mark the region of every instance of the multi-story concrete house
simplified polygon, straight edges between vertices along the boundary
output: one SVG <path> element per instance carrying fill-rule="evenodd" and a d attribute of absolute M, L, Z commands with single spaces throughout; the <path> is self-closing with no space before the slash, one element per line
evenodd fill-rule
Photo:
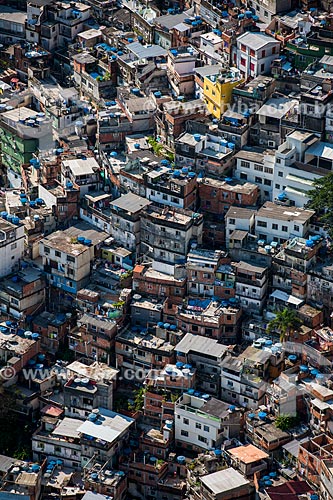
<path fill-rule="evenodd" d="M 253 347 L 248 347 L 239 357 L 227 356 L 222 362 L 222 368 L 221 372 L 222 378 L 222 398 L 227 401 L 241 405 L 253 409 L 257 408 L 263 403 L 267 385 L 267 381 L 272 374 L 277 376 L 281 373 L 284 357 L 280 349 L 277 353 L 273 353 L 269 350 L 265 351 L 259 350 Z"/>
<path fill-rule="evenodd" d="M 255 221 L 255 233 L 259 240 L 263 240 L 268 243 L 274 242 L 283 243 L 290 237 L 299 237 L 303 238 L 307 236 L 310 228 L 311 222 L 315 212 L 311 210 L 306 210 L 299 208 L 292 207 L 292 208 L 281 206 L 271 202 L 267 202 L 258 210 Z"/>
<path fill-rule="evenodd" d="M 138 378 L 144 379 L 147 373 L 152 369 L 158 369 L 174 362 L 175 358 L 175 347 L 179 341 L 185 334 L 176 328 L 172 328 L 170 324 L 161 322 L 156 328 L 152 330 L 154 333 L 147 332 L 147 328 L 137 327 L 132 327 L 119 333 L 116 338 L 116 347 L 117 365 L 124 370 L 129 369 L 135 373 L 138 369 Z"/>
<path fill-rule="evenodd" d="M 247 233 L 252 233 L 254 228 L 256 211 L 257 210 L 239 207 L 230 207 L 225 216 L 225 239 L 227 248 L 231 248 L 233 243 L 234 238 L 239 231 Z"/>
<path fill-rule="evenodd" d="M 68 379 L 64 385 L 63 390 L 64 394 L 65 416 L 81 419 L 85 420 L 94 408 L 102 407 L 108 410 L 113 410 L 113 400 L 116 384 L 118 371 L 101 362 L 94 362 L 90 364 L 85 364 L 79 361 L 75 361 L 67 366 Z"/>
<path fill-rule="evenodd" d="M 232 205 L 247 207 L 256 207 L 260 193 L 259 189 L 257 185 L 242 181 L 234 181 L 230 179 L 223 180 L 219 180 L 209 177 L 205 177 L 199 184 L 199 198 L 201 209 L 205 212 L 212 214 L 220 215 L 228 210 Z"/>
<path fill-rule="evenodd" d="M 255 10 L 255 14 L 264 22 L 266 23 L 271 21 L 273 17 L 284 12 L 288 12 L 291 8 L 291 0 L 282 0 L 281 2 L 277 0 L 271 0 L 267 1 L 261 0 L 253 0 L 250 5 Z"/>
<path fill-rule="evenodd" d="M 66 187 L 70 183 L 80 189 L 80 198 L 89 193 L 94 191 L 98 191 L 100 187 L 100 178 L 99 174 L 100 168 L 94 157 L 85 157 L 83 158 L 79 158 L 67 160 L 63 160 L 61 166 L 61 178 L 63 186 Z"/>
<path fill-rule="evenodd" d="M 316 486 L 319 486 L 322 470 L 323 460 L 333 460 L 333 439 L 326 434 L 321 434 L 318 436 L 309 438 L 307 441 L 301 443 L 299 448 L 297 468 L 305 479 Z"/>
<path fill-rule="evenodd" d="M 24 263 L 24 267 L 21 268 L 18 273 L 11 275 L 6 278 L 2 278 L 0 286 L 0 295 L 1 301 L 0 310 L 4 313 L 19 319 L 24 320 L 27 315 L 34 314 L 43 307 L 45 299 L 45 280 L 41 271 Z"/>
<path fill-rule="evenodd" d="M 1 236 L 0 245 L 0 278 L 10 273 L 15 270 L 15 266 L 17 266 L 24 253 L 24 226 L 21 222 L 18 217 L 9 215 L 4 212 L 0 220 L 0 232 Z"/>
<path fill-rule="evenodd" d="M 236 296 L 240 301 L 242 309 L 246 311 L 262 311 L 266 298 L 268 286 L 268 269 L 257 265 L 250 264 L 242 261 L 234 264 L 235 272 L 235 282 Z"/>
<path fill-rule="evenodd" d="M 265 34 L 261 33 L 253 33 L 247 32 L 237 38 L 237 50 L 234 56 L 236 65 L 240 70 L 244 78 L 252 77 L 256 77 L 261 74 L 270 73 L 271 62 L 278 56 L 280 49 L 280 42 Z"/>
<path fill-rule="evenodd" d="M 189 296 L 210 297 L 217 296 L 223 298 L 229 298 L 234 296 L 233 280 L 224 280 L 223 271 L 223 266 L 231 262 L 227 255 L 221 251 L 200 250 L 196 250 L 192 250 L 188 253 L 186 266 L 187 276 L 187 293 Z"/>
<path fill-rule="evenodd" d="M 273 257 L 273 285 L 275 289 L 283 290 L 305 300 L 307 293 L 307 282 L 309 270 L 314 268 L 322 248 L 323 240 L 314 236 L 314 239 L 308 241 L 302 238 L 294 238 L 288 241 Z"/>
<path fill-rule="evenodd" d="M 219 396 L 221 384 L 221 364 L 223 359 L 228 351 L 228 347 L 223 345 L 212 339 L 190 333 L 187 333 L 183 339 L 176 345 L 177 360 L 190 365 L 196 368 L 197 386 L 202 391 Z"/>
<path fill-rule="evenodd" d="M 166 207 L 162 209 L 156 206 L 152 205 L 145 208 L 141 216 L 141 252 L 151 257 L 156 261 L 161 263 L 160 270 L 173 274 L 175 265 L 180 264 L 184 264 L 188 250 L 192 244 L 201 244 L 202 240 L 202 231 L 203 219 L 202 215 L 186 210 Z"/>
<path fill-rule="evenodd" d="M 152 296 L 156 298 L 167 297 L 171 304 L 176 303 L 180 304 L 186 293 L 186 277 L 183 265 L 175 266 L 175 271 L 174 275 L 168 274 L 154 269 L 154 262 L 153 265 L 144 265 L 138 264 L 134 267 L 133 274 L 133 289 L 136 293 Z"/>
<path fill-rule="evenodd" d="M 208 450 L 219 446 L 225 438 L 229 439 L 238 436 L 240 425 L 241 411 L 224 402 L 206 395 L 196 396 L 184 393 L 178 400 L 175 405 L 175 439 L 177 446 L 182 446 L 194 451 Z"/>
<path fill-rule="evenodd" d="M 57 288 L 74 294 L 88 282 L 91 270 L 91 266 L 99 248 L 103 242 L 110 235 L 89 228 L 89 226 L 84 223 L 78 226 L 74 226 L 64 231 L 57 231 L 41 240 L 40 245 L 40 251 L 47 280 L 49 284 Z"/>
<path fill-rule="evenodd" d="M 274 169 L 275 167 L 274 162 L 275 158 L 273 152 L 266 151 L 262 153 L 250 151 L 240 151 L 235 155 L 236 163 L 234 174 L 236 178 L 259 186 L 261 196 L 261 200 L 267 200 L 272 201 L 272 197 L 274 178 Z"/>
<path fill-rule="evenodd" d="M 42 422 L 42 426 L 37 429 L 32 438 L 32 443 L 33 455 L 37 461 L 41 461 L 45 458 L 59 459 L 63 460 L 64 465 L 72 469 L 78 469 L 87 464 L 92 457 L 98 453 L 99 458 L 104 461 L 111 460 L 121 454 L 125 443 L 128 439 L 130 429 L 134 421 L 132 418 L 107 410 L 103 408 L 99 408 L 90 413 L 87 419 L 83 423 L 81 419 L 65 417 L 63 420 L 58 421 L 56 425 L 51 425 L 46 421 Z"/>
<path fill-rule="evenodd" d="M 198 58 L 198 52 L 192 46 L 182 46 L 184 47 L 179 47 L 169 50 L 167 60 L 167 67 L 170 84 L 176 95 L 191 97 L 194 95 L 194 78 L 196 62 Z"/>
<path fill-rule="evenodd" d="M 195 210 L 197 203 L 197 183 L 196 174 L 185 167 L 181 170 L 175 170 L 171 173 L 169 168 L 164 167 L 160 167 L 160 169 L 155 169 L 144 174 L 143 176 L 146 188 L 146 197 L 154 203 L 171 207 L 181 208 L 191 210 Z"/>
<path fill-rule="evenodd" d="M 90 313 L 85 313 L 77 319 L 77 325 L 68 332 L 69 349 L 73 351 L 75 355 L 80 355 L 89 359 L 110 363 L 111 357 L 111 352 L 115 344 L 115 338 L 118 330 L 117 323 L 117 319 L 113 319 Z M 122 316 L 123 313 L 121 305 L 118 310 L 118 317 Z M 110 313 L 115 312 L 110 307 Z"/>
<path fill-rule="evenodd" d="M 178 307 L 178 311 L 176 316 L 179 327 L 186 332 L 195 333 L 218 340 L 227 344 L 235 343 L 237 340 L 241 315 L 241 309 L 237 304 L 237 300 L 232 298 L 228 301 L 220 300 L 213 299 L 209 298 L 205 299 L 198 298 L 194 299 L 188 299 L 188 302 Z"/>
<path fill-rule="evenodd" d="M 133 193 L 128 193 L 113 201 L 110 206 L 111 210 L 112 235 L 121 245 L 130 250 L 138 253 L 140 241 L 140 231 L 142 223 L 142 212 L 152 202 Z"/>

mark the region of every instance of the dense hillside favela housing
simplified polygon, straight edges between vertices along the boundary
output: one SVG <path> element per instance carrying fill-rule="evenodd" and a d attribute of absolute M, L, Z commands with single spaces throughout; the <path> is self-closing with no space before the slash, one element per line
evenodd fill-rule
<path fill-rule="evenodd" d="M 333 500 L 333 2 L 326 0 L 52 0 L 9 0 L 0 2 L 0 500 Z"/>

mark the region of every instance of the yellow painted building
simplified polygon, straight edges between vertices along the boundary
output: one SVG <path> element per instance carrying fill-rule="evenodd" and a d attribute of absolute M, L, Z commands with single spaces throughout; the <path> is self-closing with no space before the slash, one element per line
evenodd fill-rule
<path fill-rule="evenodd" d="M 209 75 L 204 78 L 204 86 L 203 90 L 204 98 L 208 108 L 209 113 L 213 115 L 215 118 L 220 119 L 222 114 L 227 110 L 227 106 L 231 103 L 232 93 L 232 89 L 244 81 L 241 77 L 240 71 L 236 68 L 232 68 L 224 73 L 221 72 L 215 75 Z"/>

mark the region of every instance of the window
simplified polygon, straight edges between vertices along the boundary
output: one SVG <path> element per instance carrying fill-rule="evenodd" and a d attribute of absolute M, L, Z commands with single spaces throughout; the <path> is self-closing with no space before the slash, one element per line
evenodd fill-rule
<path fill-rule="evenodd" d="M 231 225 L 235 225 L 235 219 L 231 218 L 229 220 L 229 224 Z"/>
<path fill-rule="evenodd" d="M 179 199 L 174 197 L 171 197 L 171 202 L 177 204 L 179 204 Z"/>
<path fill-rule="evenodd" d="M 262 178 L 256 177 L 255 178 L 255 183 L 260 184 L 262 184 Z"/>
<path fill-rule="evenodd" d="M 183 422 L 185 425 L 189 425 L 189 419 L 187 418 L 183 418 Z"/>
<path fill-rule="evenodd" d="M 258 171 L 263 172 L 263 166 L 258 164 L 255 164 L 254 166 L 254 170 Z"/>
<path fill-rule="evenodd" d="M 260 227 L 267 227 L 267 222 L 259 220 L 257 222 L 257 226 Z"/>
<path fill-rule="evenodd" d="M 59 251 L 55 251 L 55 256 L 57 257 L 61 257 L 61 252 Z"/>
<path fill-rule="evenodd" d="M 197 422 L 196 425 L 196 429 L 201 429 L 202 428 L 201 424 Z"/>
<path fill-rule="evenodd" d="M 241 44 L 241 50 L 242 52 L 246 52 L 246 46 L 243 44 Z"/>
<path fill-rule="evenodd" d="M 163 200 L 168 200 L 168 196 L 166 194 L 162 194 L 164 195 L 162 196 Z"/>
<path fill-rule="evenodd" d="M 274 230 L 278 230 L 278 224 L 274 223 L 272 225 L 272 229 Z"/>
<path fill-rule="evenodd" d="M 198 435 L 198 441 L 205 443 L 207 443 L 207 438 L 200 435 Z"/>
<path fill-rule="evenodd" d="M 250 65 L 250 71 L 253 72 L 255 71 L 255 64 L 251 62 Z"/>
<path fill-rule="evenodd" d="M 272 50 L 272 54 L 275 54 L 276 52 L 276 47 L 273 47 Z"/>
<path fill-rule="evenodd" d="M 279 158 L 277 158 L 276 161 L 277 164 L 281 164 L 281 159 Z"/>
<path fill-rule="evenodd" d="M 268 11 L 265 10 L 264 12 L 264 16 L 267 17 L 268 17 Z M 264 50 L 263 53 L 265 52 Z M 263 57 L 264 57 L 264 56 L 263 55 Z"/>
<path fill-rule="evenodd" d="M 299 232 L 300 228 L 298 225 L 294 225 L 294 231 Z"/>
<path fill-rule="evenodd" d="M 247 174 L 243 173 L 240 174 L 240 179 L 245 180 L 247 180 Z"/>
<path fill-rule="evenodd" d="M 279 177 L 283 177 L 283 172 L 281 171 L 279 171 L 278 174 Z"/>
<path fill-rule="evenodd" d="M 209 426 L 205 425 L 204 426 L 204 430 L 205 432 L 209 432 L 210 430 Z"/>
<path fill-rule="evenodd" d="M 255 50 L 251 49 L 250 50 L 250 56 L 255 57 Z"/>
<path fill-rule="evenodd" d="M 246 62 L 245 58 L 241 57 L 240 62 L 240 63 L 242 66 L 246 66 Z"/>
<path fill-rule="evenodd" d="M 188 437 L 189 434 L 188 431 L 186 431 L 182 429 L 181 432 L 181 436 Z"/>
<path fill-rule="evenodd" d="M 275 184 L 275 188 L 278 189 L 280 189 L 280 184 Z"/>
<path fill-rule="evenodd" d="M 263 64 L 265 63 L 261 64 L 261 72 L 264 72 L 265 70 L 265 64 Z"/>
<path fill-rule="evenodd" d="M 67 255 L 67 261 L 70 262 L 75 263 L 75 258 L 73 256 Z"/>
<path fill-rule="evenodd" d="M 46 254 L 50 254 L 50 248 L 49 248 L 45 246 L 44 247 L 44 253 Z"/>
<path fill-rule="evenodd" d="M 264 172 L 269 174 L 273 174 L 273 169 L 268 167 L 264 167 Z"/>
<path fill-rule="evenodd" d="M 262 58 L 266 57 L 266 52 L 264 49 L 262 52 Z"/>
<path fill-rule="evenodd" d="M 282 230 L 283 232 L 287 232 L 288 231 L 288 227 L 283 225 L 282 226 Z"/>
<path fill-rule="evenodd" d="M 17 248 L 17 243 L 16 242 L 12 244 L 11 245 L 11 250 L 13 250 Z"/>
<path fill-rule="evenodd" d="M 250 163 L 246 161 L 242 160 L 240 164 L 240 166 L 246 168 L 250 168 Z"/>
<path fill-rule="evenodd" d="M 271 186 L 272 182 L 270 181 L 272 180 L 264 179 L 264 185 L 269 186 Z"/>

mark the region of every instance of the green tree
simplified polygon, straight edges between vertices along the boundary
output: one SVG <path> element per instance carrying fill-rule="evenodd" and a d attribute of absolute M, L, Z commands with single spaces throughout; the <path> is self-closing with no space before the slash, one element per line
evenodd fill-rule
<path fill-rule="evenodd" d="M 290 336 L 293 331 L 297 331 L 301 328 L 302 323 L 296 314 L 294 310 L 287 308 L 276 312 L 275 318 L 269 322 L 267 330 L 270 333 L 277 331 L 280 333 L 280 341 L 282 342 L 287 339 L 288 340 Z"/>
<path fill-rule="evenodd" d="M 292 428 L 296 425 L 298 421 L 297 417 L 296 417 L 289 415 L 285 415 L 281 414 L 276 418 L 275 422 L 275 426 L 279 429 L 283 431 L 286 431 Z"/>
<path fill-rule="evenodd" d="M 310 198 L 308 205 L 307 203 L 307 208 L 311 209 L 316 210 L 319 216 L 320 220 L 324 225 L 330 237 L 333 238 L 333 173 L 329 173 L 329 174 L 323 177 L 314 180 L 313 185 L 313 189 L 307 193 Z"/>
<path fill-rule="evenodd" d="M 134 409 L 137 411 L 141 411 L 143 407 L 144 403 L 144 395 L 146 391 L 146 389 L 142 387 L 141 388 L 136 391 L 135 390 L 134 405 Z"/>

